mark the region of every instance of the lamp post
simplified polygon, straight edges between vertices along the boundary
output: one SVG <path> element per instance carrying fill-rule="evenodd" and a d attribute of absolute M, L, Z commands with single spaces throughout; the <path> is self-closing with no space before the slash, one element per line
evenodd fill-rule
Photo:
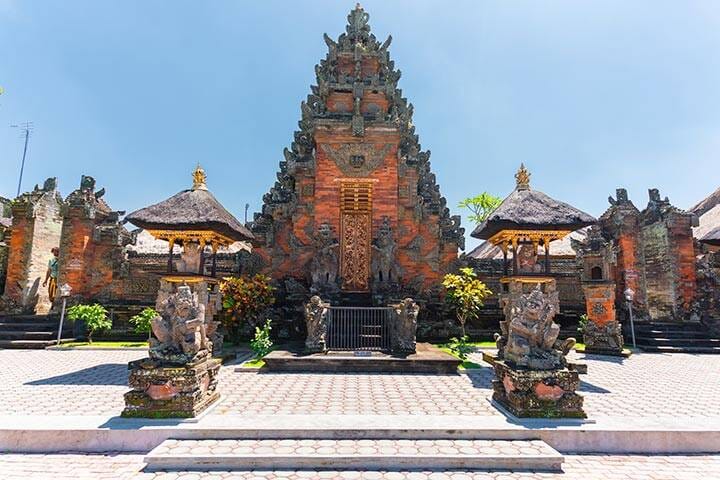
<path fill-rule="evenodd" d="M 63 326 L 66 307 L 66 303 L 67 299 L 70 295 L 72 290 L 71 286 L 65 283 L 59 287 L 59 294 L 62 299 L 62 306 L 56 346 L 60 347 L 60 343 L 62 332 Z"/>
<path fill-rule="evenodd" d="M 627 302 L 629 313 L 632 340 L 633 344 L 633 348 L 637 348 L 636 345 L 634 326 L 633 310 L 632 306 L 635 293 L 633 289 L 627 288 L 624 292 L 625 298 Z"/>

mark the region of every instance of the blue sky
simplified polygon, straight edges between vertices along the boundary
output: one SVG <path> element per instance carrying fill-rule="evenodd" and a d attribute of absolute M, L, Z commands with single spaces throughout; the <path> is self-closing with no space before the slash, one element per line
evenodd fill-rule
<path fill-rule="evenodd" d="M 598 216 L 607 208 L 607 196 L 623 185 L 641 209 L 647 202 L 647 188 L 657 187 L 681 208 L 690 206 L 720 186 L 720 2 L 683 0 L 523 1 L 367 1 L 363 2 L 374 33 L 383 39 L 392 32 L 391 55 L 403 73 L 399 86 L 415 107 L 414 121 L 423 146 L 431 150 L 434 171 L 451 208 L 464 197 L 487 190 L 503 197 L 514 187 L 513 174 L 522 160 L 531 170 L 533 186 Z M 314 66 L 326 52 L 323 31 L 335 38 L 343 31 L 351 1 L 101 1 L 0 0 L 0 118 L 0 196 L 13 197 L 23 142 L 9 125 L 29 120 L 35 123 L 22 190 L 56 175 L 64 196 L 78 186 L 81 173 L 93 175 L 113 208 L 129 211 L 160 200 L 190 185 L 190 172 L 198 161 L 207 169 L 210 190 L 241 220 L 246 201 L 254 212 L 274 180 L 283 149 L 290 143 L 300 115 L 299 105 L 314 82 Z"/>

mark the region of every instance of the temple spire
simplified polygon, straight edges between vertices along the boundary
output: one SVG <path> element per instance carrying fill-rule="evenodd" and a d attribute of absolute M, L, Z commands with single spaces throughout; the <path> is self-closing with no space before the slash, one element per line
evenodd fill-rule
<path fill-rule="evenodd" d="M 192 172 L 193 182 L 192 190 L 207 190 L 206 181 L 206 176 L 205 172 L 198 162 L 196 169 Z"/>
<path fill-rule="evenodd" d="M 515 175 L 516 183 L 516 190 L 530 190 L 530 177 L 531 175 L 525 167 L 523 162 Z"/>

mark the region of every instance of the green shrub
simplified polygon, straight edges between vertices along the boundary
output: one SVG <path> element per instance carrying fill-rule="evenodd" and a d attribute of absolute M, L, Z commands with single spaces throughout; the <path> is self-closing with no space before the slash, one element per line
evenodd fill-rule
<path fill-rule="evenodd" d="M 449 274 L 445 275 L 442 284 L 446 292 L 446 301 L 455 311 L 462 330 L 462 336 L 466 337 L 465 326 L 467 320 L 477 318 L 480 310 L 483 305 L 483 300 L 492 293 L 484 283 L 478 279 L 476 274 L 472 268 L 460 268 L 460 274 Z"/>
<path fill-rule="evenodd" d="M 87 305 L 85 304 L 79 304 L 68 308 L 68 318 L 73 321 L 83 321 L 88 331 L 88 342 L 92 344 L 92 335 L 97 331 L 104 331 L 109 330 L 112 326 L 112 320 L 107 316 L 107 312 L 105 308 L 98 304 Z"/>
<path fill-rule="evenodd" d="M 152 321 L 155 317 L 159 316 L 158 312 L 153 308 L 147 307 L 139 313 L 135 315 L 130 318 L 130 323 L 134 324 L 134 331 L 137 333 L 147 333 L 149 338 L 151 331 Z"/>
<path fill-rule="evenodd" d="M 579 318 L 577 331 L 581 334 L 583 334 L 584 333 L 587 326 L 589 320 L 587 314 L 581 314 Z"/>
<path fill-rule="evenodd" d="M 250 343 L 251 348 L 255 354 L 255 359 L 260 359 L 269 353 L 273 345 L 273 343 L 270 337 L 271 325 L 271 320 L 267 319 L 262 329 L 259 327 L 255 327 L 255 334 Z"/>
<path fill-rule="evenodd" d="M 474 352 L 474 348 L 469 342 L 469 337 L 465 335 L 459 338 L 455 337 L 451 338 L 448 345 L 452 352 L 456 354 L 461 360 L 465 361 L 470 353 Z"/>

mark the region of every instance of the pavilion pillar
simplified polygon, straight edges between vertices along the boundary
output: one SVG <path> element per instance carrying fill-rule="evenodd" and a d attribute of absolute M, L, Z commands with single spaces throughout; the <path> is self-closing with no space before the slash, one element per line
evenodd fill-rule
<path fill-rule="evenodd" d="M 545 273 L 547 274 L 551 273 L 550 270 L 550 261 L 549 248 L 550 240 L 546 238 L 544 241 L 544 253 Z"/>
<path fill-rule="evenodd" d="M 173 269 L 173 252 L 174 248 L 175 240 L 174 238 L 170 238 L 168 239 L 169 247 L 169 254 L 167 268 L 168 273 L 172 273 Z"/>
<path fill-rule="evenodd" d="M 211 276 L 214 277 L 216 276 L 217 262 L 217 255 L 218 245 L 216 242 L 212 242 L 212 259 Z"/>

